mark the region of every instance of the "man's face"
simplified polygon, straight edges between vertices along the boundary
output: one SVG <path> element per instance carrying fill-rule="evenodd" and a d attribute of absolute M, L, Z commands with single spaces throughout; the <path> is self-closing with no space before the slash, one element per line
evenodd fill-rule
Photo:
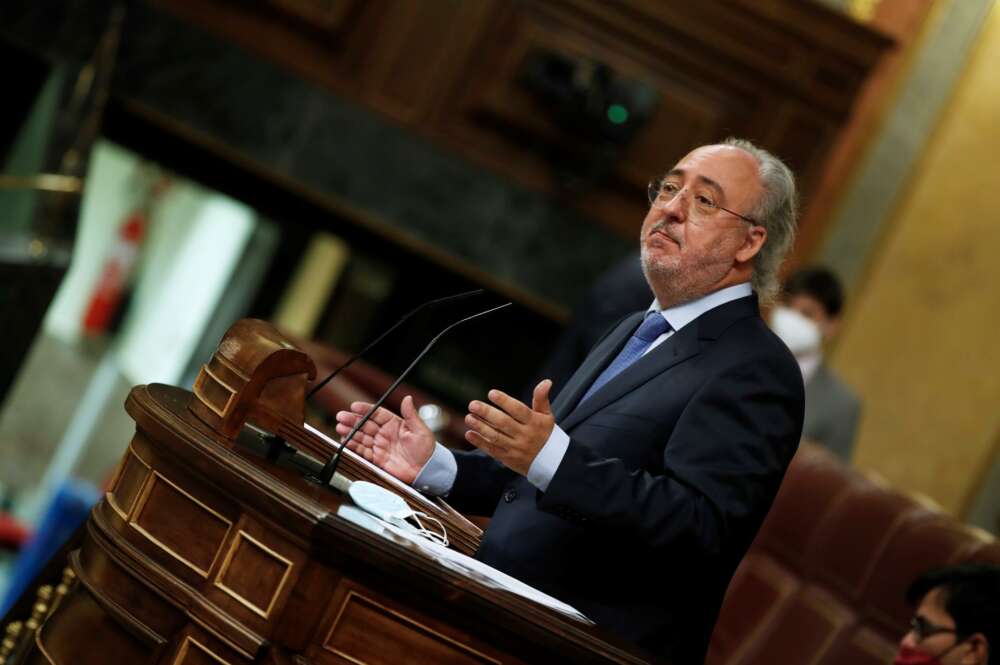
<path fill-rule="evenodd" d="M 949 630 L 928 635 L 921 640 L 912 629 L 905 634 L 900 644 L 914 648 L 929 655 L 937 657 L 943 665 L 959 665 L 965 663 L 970 655 L 969 651 L 963 644 L 959 644 L 956 635 L 952 632 L 955 628 L 955 621 L 945 609 L 941 588 L 935 588 L 926 594 L 916 610 L 915 617 L 927 622 L 931 625 Z"/>
<path fill-rule="evenodd" d="M 812 296 L 800 293 L 786 297 L 784 304 L 788 307 L 797 311 L 817 325 L 824 341 L 829 341 L 835 334 L 837 328 L 838 318 L 831 317 L 821 302 Z"/>
<path fill-rule="evenodd" d="M 642 264 L 648 281 L 663 306 L 689 301 L 728 285 L 749 280 L 752 269 L 750 262 L 766 238 L 766 231 L 720 209 L 710 216 L 701 215 L 693 202 L 700 197 L 708 197 L 718 205 L 746 216 L 762 193 L 757 161 L 743 150 L 728 146 L 704 146 L 689 153 L 669 172 L 666 179 L 676 193 L 671 200 L 651 207 L 643 222 L 640 241 Z"/>

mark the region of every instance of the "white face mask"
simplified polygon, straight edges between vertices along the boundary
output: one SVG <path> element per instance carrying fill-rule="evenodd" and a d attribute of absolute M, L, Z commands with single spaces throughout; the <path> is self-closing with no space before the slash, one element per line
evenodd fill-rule
<path fill-rule="evenodd" d="M 783 306 L 777 306 L 771 311 L 770 324 L 775 333 L 779 336 L 797 358 L 818 354 L 821 348 L 822 336 L 818 325 L 814 322 L 800 313 L 796 310 Z"/>
<path fill-rule="evenodd" d="M 401 497 L 382 487 L 366 481 L 354 481 L 349 486 L 347 492 L 357 507 L 387 523 L 405 531 L 415 534 L 446 546 L 448 545 L 447 533 L 443 524 L 435 518 L 424 513 L 413 511 Z M 437 526 L 438 532 L 427 528 L 421 518 L 429 523 Z M 416 526 L 407 521 L 412 519 Z"/>

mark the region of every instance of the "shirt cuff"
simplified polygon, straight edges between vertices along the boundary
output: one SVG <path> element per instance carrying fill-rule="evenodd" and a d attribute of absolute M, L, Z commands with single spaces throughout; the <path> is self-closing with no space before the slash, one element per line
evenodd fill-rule
<path fill-rule="evenodd" d="M 569 446 L 570 438 L 559 426 L 555 425 L 548 439 L 533 461 L 526 476 L 528 481 L 542 492 L 546 491 L 560 464 Z"/>
<path fill-rule="evenodd" d="M 443 496 L 448 494 L 454 485 L 457 474 L 457 464 L 454 454 L 447 448 L 441 444 L 436 442 L 434 452 L 417 475 L 413 483 L 414 487 L 424 493 L 435 496 Z"/>

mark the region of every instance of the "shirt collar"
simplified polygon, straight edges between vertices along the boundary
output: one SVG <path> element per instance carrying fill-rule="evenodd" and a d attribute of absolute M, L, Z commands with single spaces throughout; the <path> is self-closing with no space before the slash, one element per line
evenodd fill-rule
<path fill-rule="evenodd" d="M 752 290 L 750 282 L 743 282 L 711 293 L 693 301 L 684 303 L 662 310 L 657 299 L 653 301 L 648 311 L 660 312 L 674 331 L 677 331 L 709 310 L 734 300 L 752 295 Z"/>

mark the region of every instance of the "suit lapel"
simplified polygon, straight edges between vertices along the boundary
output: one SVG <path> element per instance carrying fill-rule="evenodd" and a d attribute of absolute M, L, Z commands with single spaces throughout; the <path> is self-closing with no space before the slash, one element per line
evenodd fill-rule
<path fill-rule="evenodd" d="M 598 345 L 573 376 L 561 392 L 553 407 L 554 417 L 562 429 L 568 429 L 649 380 L 699 353 L 702 339 L 709 340 L 715 339 L 736 320 L 750 316 L 759 316 L 756 295 L 727 302 L 704 313 L 616 376 L 584 402 L 579 403 L 580 399 L 599 374 L 614 358 L 637 327 L 645 312 L 639 312 L 625 319 L 606 340 Z"/>
<path fill-rule="evenodd" d="M 559 421 L 562 428 L 567 429 L 605 407 L 622 396 L 634 390 L 649 380 L 697 354 L 699 349 L 697 320 L 686 326 L 628 367 L 567 414 L 564 420 Z"/>

